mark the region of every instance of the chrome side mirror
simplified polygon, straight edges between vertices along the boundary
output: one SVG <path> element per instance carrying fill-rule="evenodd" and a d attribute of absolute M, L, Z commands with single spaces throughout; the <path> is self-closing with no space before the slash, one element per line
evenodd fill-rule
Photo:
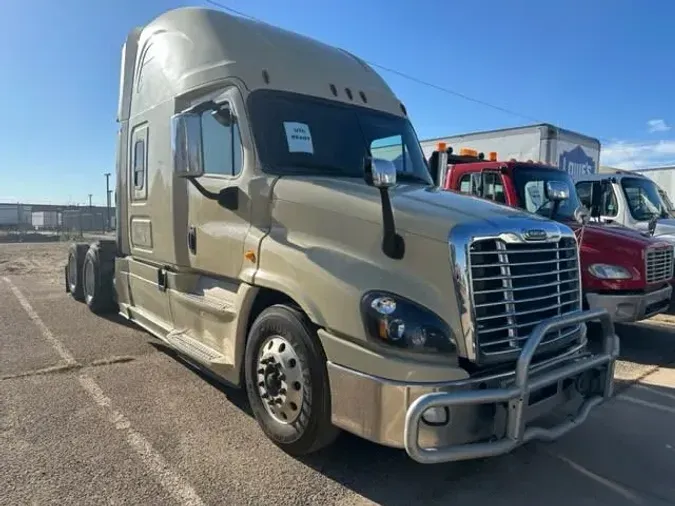
<path fill-rule="evenodd" d="M 173 166 L 174 173 L 180 177 L 197 177 L 202 176 L 204 172 L 204 168 L 202 152 L 202 142 L 201 119 L 200 115 L 192 112 L 174 114 L 171 119 L 171 143 Z"/>
<path fill-rule="evenodd" d="M 397 184 L 397 170 L 395 165 L 391 161 L 377 158 L 373 158 L 371 166 L 372 174 L 372 182 L 374 187 L 381 188 L 389 188 Z"/>
<path fill-rule="evenodd" d="M 546 197 L 549 201 L 558 202 L 569 199 L 570 193 L 570 189 L 568 184 L 563 181 L 558 181 L 552 180 L 546 182 L 545 189 Z"/>

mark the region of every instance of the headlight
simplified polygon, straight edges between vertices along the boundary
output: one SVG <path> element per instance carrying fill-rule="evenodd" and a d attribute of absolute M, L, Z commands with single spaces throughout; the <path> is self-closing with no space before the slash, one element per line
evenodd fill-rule
<path fill-rule="evenodd" d="M 433 313 L 420 305 L 396 295 L 377 291 L 368 293 L 362 298 L 361 307 L 366 332 L 371 336 L 387 343 L 401 348 L 431 351 L 454 352 L 456 348 L 455 340 L 449 327 L 446 323 Z"/>
<path fill-rule="evenodd" d="M 620 266 L 607 264 L 592 264 L 588 269 L 591 274 L 596 277 L 602 279 L 631 279 L 632 277 L 631 273 L 625 268 Z"/>

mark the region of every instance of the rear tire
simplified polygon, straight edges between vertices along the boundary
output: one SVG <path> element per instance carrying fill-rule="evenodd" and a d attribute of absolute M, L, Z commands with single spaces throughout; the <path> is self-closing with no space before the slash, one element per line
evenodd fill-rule
<path fill-rule="evenodd" d="M 245 353 L 245 384 L 252 411 L 263 432 L 279 447 L 290 455 L 297 456 L 312 453 L 331 444 L 339 434 L 339 430 L 331 422 L 331 401 L 325 355 L 312 325 L 308 318 L 300 310 L 280 304 L 265 309 L 255 320 L 250 330 Z"/>
<path fill-rule="evenodd" d="M 68 256 L 68 262 L 66 266 L 66 274 L 67 290 L 71 295 L 73 299 L 80 302 L 84 301 L 84 288 L 82 279 L 82 275 L 85 257 L 89 247 L 87 244 L 75 243 L 70 245 Z"/>
<path fill-rule="evenodd" d="M 85 256 L 82 272 L 84 299 L 87 305 L 91 311 L 97 314 L 102 314 L 117 312 L 117 305 L 114 290 L 114 272 L 115 250 L 104 243 L 93 243 L 89 248 Z"/>

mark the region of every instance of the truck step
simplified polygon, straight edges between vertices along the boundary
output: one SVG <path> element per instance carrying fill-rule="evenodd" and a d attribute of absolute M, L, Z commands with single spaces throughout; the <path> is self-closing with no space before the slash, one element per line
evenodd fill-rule
<path fill-rule="evenodd" d="M 228 361 L 224 355 L 199 341 L 191 337 L 184 330 L 173 330 L 166 335 L 165 340 L 178 351 L 185 354 L 198 361 L 207 365 L 228 365 Z"/>

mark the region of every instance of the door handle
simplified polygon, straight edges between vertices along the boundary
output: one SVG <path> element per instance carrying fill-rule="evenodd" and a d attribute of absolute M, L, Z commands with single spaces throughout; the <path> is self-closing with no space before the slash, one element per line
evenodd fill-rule
<path fill-rule="evenodd" d="M 188 247 L 191 253 L 195 254 L 196 252 L 196 230 L 194 226 L 190 226 L 188 232 L 187 241 L 188 239 Z"/>

